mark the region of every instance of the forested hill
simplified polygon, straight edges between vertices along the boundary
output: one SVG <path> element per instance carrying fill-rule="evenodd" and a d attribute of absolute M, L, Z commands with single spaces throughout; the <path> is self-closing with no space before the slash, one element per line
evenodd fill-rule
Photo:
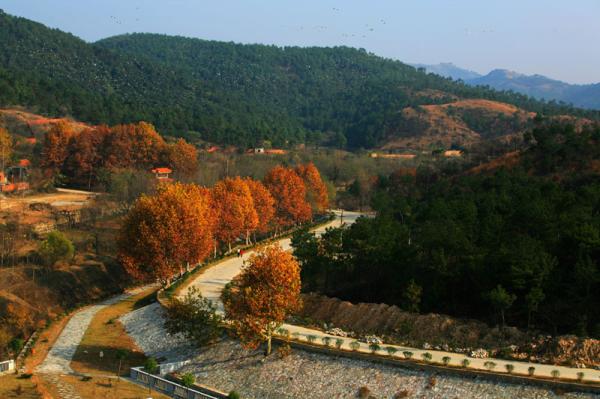
<path fill-rule="evenodd" d="M 173 135 L 192 135 L 211 142 L 253 145 L 263 139 L 271 140 L 276 145 L 316 142 L 353 148 L 378 146 L 397 137 L 418 136 L 427 128 L 415 122 L 414 115 L 400 112 L 408 107 L 452 102 L 461 99 L 479 98 L 510 103 L 527 111 L 597 117 L 594 113 L 534 100 L 522 95 L 498 92 L 478 87 L 472 87 L 420 71 L 400 62 L 381 58 L 361 50 L 344 47 L 328 48 L 309 48 L 244 45 L 150 34 L 136 34 L 114 37 L 90 44 L 70 34 L 0 12 L 0 106 L 23 105 L 54 116 L 69 114 L 85 122 L 111 124 L 144 120 L 154 123 L 160 131 Z"/>

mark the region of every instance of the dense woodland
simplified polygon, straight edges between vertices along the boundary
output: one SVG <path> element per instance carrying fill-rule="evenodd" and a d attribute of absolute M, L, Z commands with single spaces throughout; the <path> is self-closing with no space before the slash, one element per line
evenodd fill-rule
<path fill-rule="evenodd" d="M 535 329 L 550 333 L 574 333 L 584 336 L 600 337 L 600 182 L 597 171 L 600 154 L 600 129 L 587 129 L 579 133 L 572 126 L 539 124 L 527 138 L 532 144 L 517 167 L 477 175 L 458 173 L 446 177 L 438 171 L 419 169 L 416 174 L 399 173 L 379 177 L 371 201 L 378 215 L 371 219 L 363 218 L 349 228 L 330 230 L 320 241 L 306 231 L 293 238 L 296 256 L 301 260 L 304 290 L 319 292 L 356 302 L 380 302 L 398 305 L 409 311 L 436 312 Z"/>
<path fill-rule="evenodd" d="M 455 98 L 485 98 L 514 104 L 526 110 L 548 114 L 570 114 L 596 117 L 597 113 L 539 101 L 512 92 L 498 92 L 480 87 L 472 87 L 421 71 L 400 62 L 378 57 L 363 50 L 344 47 L 328 48 L 307 48 L 246 45 L 146 34 L 125 35 L 90 44 L 70 34 L 0 12 L 0 106 L 23 105 L 51 115 L 71 115 L 88 123 L 113 125 L 144 120 L 154 124 L 160 131 L 172 136 L 184 136 L 190 141 L 205 140 L 242 146 L 253 146 L 265 139 L 278 146 L 290 146 L 297 143 L 316 143 L 349 148 L 373 147 L 394 136 L 418 133 L 420 128 L 414 121 L 403 120 L 400 110 L 405 107 L 448 102 Z"/>
<path fill-rule="evenodd" d="M 102 125 L 76 132 L 66 123 L 57 123 L 46 133 L 40 150 L 39 163 L 45 175 L 55 183 L 90 188 L 100 185 L 109 188 L 118 172 L 140 170 L 148 174 L 153 167 L 166 166 L 176 171 L 175 177 L 184 178 L 194 175 L 198 170 L 197 149 L 183 139 L 168 144 L 151 125 L 144 122 L 135 124 L 118 125 L 110 128 Z"/>

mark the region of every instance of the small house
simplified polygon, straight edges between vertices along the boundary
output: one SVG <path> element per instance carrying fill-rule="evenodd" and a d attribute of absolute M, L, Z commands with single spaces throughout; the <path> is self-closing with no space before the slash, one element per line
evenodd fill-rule
<path fill-rule="evenodd" d="M 169 168 L 165 167 L 158 167 L 150 171 L 154 174 L 156 179 L 160 181 L 170 181 L 174 180 L 170 177 L 170 175 L 173 171 Z"/>

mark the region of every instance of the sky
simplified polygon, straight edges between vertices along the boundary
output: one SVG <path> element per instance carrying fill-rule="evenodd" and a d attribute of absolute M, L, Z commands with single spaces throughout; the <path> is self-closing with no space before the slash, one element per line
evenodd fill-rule
<path fill-rule="evenodd" d="M 220 0 L 216 1 L 196 0 L 0 0 L 0 8 L 10 14 L 22 16 L 71 33 L 89 42 L 114 35 L 135 32 L 150 32 L 232 42 L 306 46 L 333 46 L 344 45 L 364 49 L 375 54 L 409 63 L 436 64 L 445 61 L 484 74 L 497 67 L 527 74 L 540 74 L 572 83 L 600 83 L 600 52 L 597 47 L 600 40 L 600 0 L 334 0 Z"/>

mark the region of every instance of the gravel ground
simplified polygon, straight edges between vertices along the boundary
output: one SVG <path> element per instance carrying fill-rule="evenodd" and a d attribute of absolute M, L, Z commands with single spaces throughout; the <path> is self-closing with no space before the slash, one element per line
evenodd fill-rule
<path fill-rule="evenodd" d="M 170 362 L 192 359 L 192 363 L 182 368 L 179 372 L 192 372 L 197 376 L 197 382 L 224 392 L 236 390 L 246 399 L 310 399 L 356 398 L 359 387 L 367 386 L 375 399 L 390 398 L 401 391 L 407 390 L 410 398 L 487 399 L 498 398 L 541 399 L 558 397 L 552 391 L 532 386 L 501 383 L 484 380 L 432 374 L 428 372 L 415 371 L 363 361 L 333 357 L 294 349 L 290 356 L 280 360 L 275 354 L 265 361 L 261 351 L 250 351 L 243 348 L 236 340 L 228 339 L 210 347 L 199 350 L 188 344 L 181 336 L 169 336 L 162 326 L 163 320 L 163 311 L 158 304 L 152 304 L 120 317 L 127 331 L 146 354 L 159 358 L 164 357 Z M 559 397 L 565 398 L 600 398 L 598 395 L 571 393 Z M 435 387 L 429 388 L 431 377 L 435 378 Z"/>
<path fill-rule="evenodd" d="M 157 302 L 124 315 L 119 319 L 123 324 L 127 332 L 134 340 L 138 346 L 146 355 L 154 357 L 158 359 L 165 358 L 164 362 L 175 362 L 185 360 L 191 356 L 194 352 L 194 348 L 181 336 L 177 335 L 171 335 L 163 328 L 164 316 L 164 311 Z"/>
<path fill-rule="evenodd" d="M 345 358 L 338 358 L 297 350 L 284 359 L 279 359 L 276 355 L 263 362 L 264 357 L 260 351 L 244 350 L 236 340 L 227 339 L 218 344 L 200 351 L 190 365 L 184 367 L 180 372 L 191 372 L 195 374 L 198 382 L 225 392 L 236 389 L 243 398 L 269 399 L 282 398 L 356 398 L 358 389 L 364 386 L 368 387 L 375 398 L 391 398 L 400 391 L 407 390 L 410 398 L 522 398 L 551 398 L 558 397 L 551 391 L 531 386 L 510 384 L 448 376 L 416 371 Z M 565 394 L 562 398 L 596 398 L 599 396 L 588 394 Z M 435 379 L 435 387 L 429 388 L 431 378 Z"/>

